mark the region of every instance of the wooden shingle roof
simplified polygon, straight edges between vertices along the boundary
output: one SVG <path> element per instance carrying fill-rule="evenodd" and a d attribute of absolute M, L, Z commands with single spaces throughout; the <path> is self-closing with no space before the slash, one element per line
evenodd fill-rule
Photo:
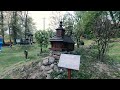
<path fill-rule="evenodd" d="M 54 41 L 58 41 L 70 43 L 74 43 L 74 41 L 70 38 L 72 37 L 68 36 L 64 35 L 66 36 L 60 37 L 54 36 L 54 37 L 50 39 L 50 42 Z"/>

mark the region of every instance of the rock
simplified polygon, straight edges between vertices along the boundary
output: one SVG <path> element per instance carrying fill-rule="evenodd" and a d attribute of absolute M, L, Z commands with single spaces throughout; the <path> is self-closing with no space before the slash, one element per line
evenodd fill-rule
<path fill-rule="evenodd" d="M 45 68 L 46 67 L 42 65 L 40 69 L 40 70 L 44 70 Z"/>
<path fill-rule="evenodd" d="M 53 72 L 53 69 L 52 69 L 48 71 L 46 72 L 49 73 Z"/>
<path fill-rule="evenodd" d="M 58 63 L 59 62 L 55 60 L 54 65 L 57 65 Z"/>
<path fill-rule="evenodd" d="M 40 73 L 35 73 L 31 75 L 30 79 L 36 79 L 39 74 Z"/>
<path fill-rule="evenodd" d="M 53 55 L 52 51 L 50 51 L 49 56 L 52 56 Z"/>
<path fill-rule="evenodd" d="M 48 71 L 52 68 L 50 66 L 46 66 L 44 70 L 47 71 Z"/>
<path fill-rule="evenodd" d="M 59 70 L 57 65 L 54 65 L 54 71 L 59 72 Z"/>
<path fill-rule="evenodd" d="M 21 69 L 21 71 L 24 71 L 25 70 L 24 65 Z"/>
<path fill-rule="evenodd" d="M 42 79 L 46 79 L 47 75 L 47 73 L 46 72 L 42 72 L 41 76 L 38 78 Z"/>
<path fill-rule="evenodd" d="M 49 57 L 49 64 L 50 64 L 54 63 L 55 59 L 54 57 Z"/>
<path fill-rule="evenodd" d="M 45 77 L 47 76 L 47 72 L 45 71 L 42 72 Z"/>
<path fill-rule="evenodd" d="M 54 64 L 51 64 L 50 66 L 51 70 L 54 66 Z"/>
<path fill-rule="evenodd" d="M 41 67 L 42 65 L 42 63 L 40 61 L 37 66 Z"/>
<path fill-rule="evenodd" d="M 61 54 L 61 52 L 55 52 L 55 56 L 56 55 L 60 56 Z"/>
<path fill-rule="evenodd" d="M 61 74 L 63 71 L 63 69 L 58 70 L 60 71 Z"/>
<path fill-rule="evenodd" d="M 43 60 L 43 63 L 42 64 L 46 66 L 47 64 L 48 66 L 48 59 Z"/>
<path fill-rule="evenodd" d="M 48 73 L 46 79 L 51 79 L 50 73 L 49 75 Z"/>
<path fill-rule="evenodd" d="M 61 57 L 57 55 L 53 55 L 53 57 L 57 60 L 61 59 L 59 58 Z"/>

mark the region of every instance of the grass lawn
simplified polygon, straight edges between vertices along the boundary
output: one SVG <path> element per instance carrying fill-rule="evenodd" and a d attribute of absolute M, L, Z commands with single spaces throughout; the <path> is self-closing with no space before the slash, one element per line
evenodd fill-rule
<path fill-rule="evenodd" d="M 110 43 L 110 48 L 108 54 L 108 55 L 116 61 L 120 63 L 120 42 L 113 42 L 115 43 Z"/>
<path fill-rule="evenodd" d="M 2 52 L 0 52 L 0 73 L 1 75 L 4 71 L 9 69 L 13 67 L 14 66 L 18 66 L 20 64 L 28 62 L 32 60 L 37 60 L 43 57 L 45 57 L 45 53 L 44 55 L 42 54 L 39 56 L 36 55 L 39 53 L 40 48 L 36 45 L 25 47 L 26 46 L 23 47 L 18 45 L 14 45 L 16 46 L 13 46 L 13 48 L 8 47 L 4 47 L 2 48 Z M 25 48 L 27 48 L 29 54 L 28 55 L 28 59 L 25 59 L 24 52 Z M 47 49 L 45 50 L 47 51 L 49 50 Z M 43 49 L 44 51 L 45 49 L 46 48 Z"/>
<path fill-rule="evenodd" d="M 92 40 L 82 39 L 84 43 L 84 47 L 85 45 L 86 47 L 90 45 L 91 45 L 91 43 L 95 42 Z"/>

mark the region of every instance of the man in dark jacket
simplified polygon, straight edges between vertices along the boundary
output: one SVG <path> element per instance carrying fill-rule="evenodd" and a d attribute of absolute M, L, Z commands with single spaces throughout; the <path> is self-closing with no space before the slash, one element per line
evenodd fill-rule
<path fill-rule="evenodd" d="M 3 42 L 3 38 L 1 34 L 0 37 L 0 53 L 1 51 L 2 46 Z"/>

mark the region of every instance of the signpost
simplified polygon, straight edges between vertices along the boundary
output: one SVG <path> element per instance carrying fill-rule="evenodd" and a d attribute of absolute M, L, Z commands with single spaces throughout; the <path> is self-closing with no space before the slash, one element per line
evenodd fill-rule
<path fill-rule="evenodd" d="M 80 55 L 64 54 L 61 54 L 60 59 L 58 64 L 58 68 L 59 67 L 67 68 L 68 70 L 68 79 L 71 79 L 71 69 L 75 70 L 79 70 L 80 62 Z"/>

